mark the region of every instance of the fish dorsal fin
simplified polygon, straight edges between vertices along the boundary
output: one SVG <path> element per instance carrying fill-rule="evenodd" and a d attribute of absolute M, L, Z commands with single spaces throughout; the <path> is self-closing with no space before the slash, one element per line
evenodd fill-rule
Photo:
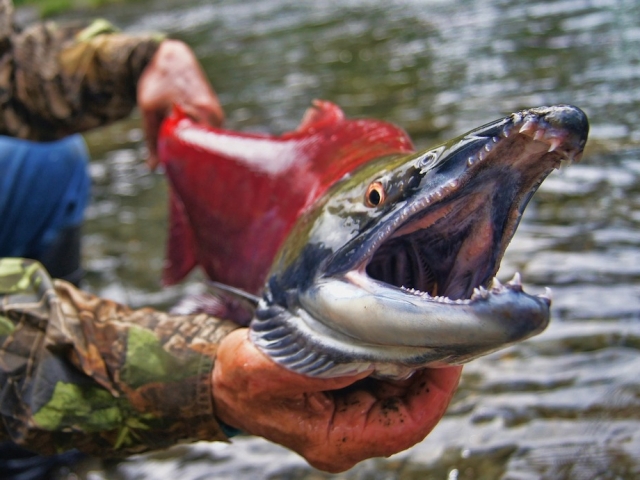
<path fill-rule="evenodd" d="M 311 107 L 306 110 L 299 126 L 295 131 L 295 133 L 302 133 L 325 128 L 329 125 L 334 123 L 338 123 L 344 120 L 345 118 L 343 111 L 336 105 L 326 101 L 320 100 L 314 100 Z"/>

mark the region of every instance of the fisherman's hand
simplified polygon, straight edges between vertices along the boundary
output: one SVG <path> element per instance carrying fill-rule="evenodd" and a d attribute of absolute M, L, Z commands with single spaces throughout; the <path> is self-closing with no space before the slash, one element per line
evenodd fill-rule
<path fill-rule="evenodd" d="M 301 454 L 313 467 L 332 472 L 341 472 L 367 458 L 394 454 L 419 442 L 433 429 L 443 415 L 458 384 L 461 367 L 422 370 L 404 382 L 391 382 L 369 379 L 361 380 L 368 372 L 355 377 L 327 379 L 309 378 L 289 371 L 279 366 L 265 356 L 249 341 L 247 329 L 238 329 L 229 334 L 220 344 L 213 374 L 213 392 L 216 416 L 229 425 L 283 445 Z"/>
<path fill-rule="evenodd" d="M 141 76 L 137 88 L 137 101 L 142 113 L 144 127 L 149 154 L 148 163 L 153 170 L 157 165 L 157 146 L 158 132 L 161 122 L 175 104 L 179 105 L 186 114 L 198 121 L 214 126 L 222 125 L 224 114 L 216 95 L 192 50 L 183 42 L 175 40 L 164 40 Z"/>

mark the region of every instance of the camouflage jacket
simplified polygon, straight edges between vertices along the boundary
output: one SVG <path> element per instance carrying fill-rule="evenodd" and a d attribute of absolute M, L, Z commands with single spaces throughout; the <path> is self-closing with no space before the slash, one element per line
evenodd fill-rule
<path fill-rule="evenodd" d="M 0 134 L 38 141 L 55 140 L 70 134 L 87 130 L 127 116 L 135 105 L 137 80 L 159 46 L 160 36 L 134 36 L 114 33 L 115 29 L 106 21 L 98 20 L 88 26 L 79 23 L 62 25 L 52 22 L 37 23 L 20 32 L 13 24 L 13 6 L 11 0 L 0 0 Z"/>
<path fill-rule="evenodd" d="M 149 309 L 132 310 L 122 305 L 87 294 L 60 280 L 52 281 L 44 269 L 35 261 L 19 259 L 0 259 L 0 441 L 9 439 L 39 453 L 48 454 L 75 448 L 103 457 L 117 457 L 170 446 L 180 442 L 227 439 L 215 417 L 212 403 L 211 374 L 218 343 L 238 325 L 205 314 L 174 316 Z"/>

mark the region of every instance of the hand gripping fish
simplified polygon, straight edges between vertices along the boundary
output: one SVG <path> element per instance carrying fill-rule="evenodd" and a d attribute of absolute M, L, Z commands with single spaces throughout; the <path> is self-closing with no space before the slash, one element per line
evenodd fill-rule
<path fill-rule="evenodd" d="M 418 368 L 461 364 L 541 332 L 549 322 L 550 296 L 525 294 L 519 275 L 503 285 L 494 277 L 525 208 L 542 181 L 564 161 L 579 161 L 587 139 L 589 126 L 585 114 L 576 107 L 564 105 L 523 110 L 473 130 L 434 148 L 414 153 L 410 139 L 398 127 L 379 121 L 346 119 L 339 108 L 327 102 L 316 102 L 297 130 L 280 136 L 245 134 L 196 125 L 179 113 L 165 123 L 159 150 L 172 186 L 172 223 L 165 279 L 176 282 L 198 263 L 211 279 L 261 296 L 249 329 L 252 341 L 274 361 L 294 371 L 315 377 L 331 377 L 371 370 L 380 378 L 405 378 Z"/>

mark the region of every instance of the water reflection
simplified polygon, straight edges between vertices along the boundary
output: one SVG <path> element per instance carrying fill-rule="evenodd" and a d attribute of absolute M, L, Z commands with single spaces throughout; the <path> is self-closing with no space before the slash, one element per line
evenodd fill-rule
<path fill-rule="evenodd" d="M 543 335 L 500 353 L 473 362 L 466 367 L 461 388 L 445 419 L 423 443 L 391 458 L 367 461 L 341 476 L 328 476 L 309 468 L 299 457 L 271 443 L 248 437 L 235 439 L 233 445 L 203 444 L 130 460 L 112 467 L 104 476 L 127 478 L 185 478 L 353 479 L 640 478 L 640 180 L 640 3 L 632 0 L 509 1 L 503 0 L 410 1 L 350 0 L 318 2 L 264 0 L 155 0 L 121 5 L 100 13 L 129 30 L 164 30 L 193 44 L 221 97 L 232 128 L 275 132 L 294 128 L 313 97 L 339 102 L 350 116 L 374 116 L 405 126 L 420 147 L 438 142 L 523 107 L 564 102 L 576 104 L 587 112 L 593 125 L 584 161 L 550 177 L 535 196 L 504 261 L 499 277 L 508 279 L 518 269 L 531 292 L 552 285 L 555 295 L 552 326 Z M 135 119 L 88 136 L 96 161 L 92 167 L 96 199 L 90 211 L 85 246 L 90 288 L 135 305 L 167 305 L 187 289 L 198 289 L 196 281 L 161 293 L 158 284 L 166 225 L 166 188 L 161 174 L 149 174 L 141 165 L 142 149 Z"/>

